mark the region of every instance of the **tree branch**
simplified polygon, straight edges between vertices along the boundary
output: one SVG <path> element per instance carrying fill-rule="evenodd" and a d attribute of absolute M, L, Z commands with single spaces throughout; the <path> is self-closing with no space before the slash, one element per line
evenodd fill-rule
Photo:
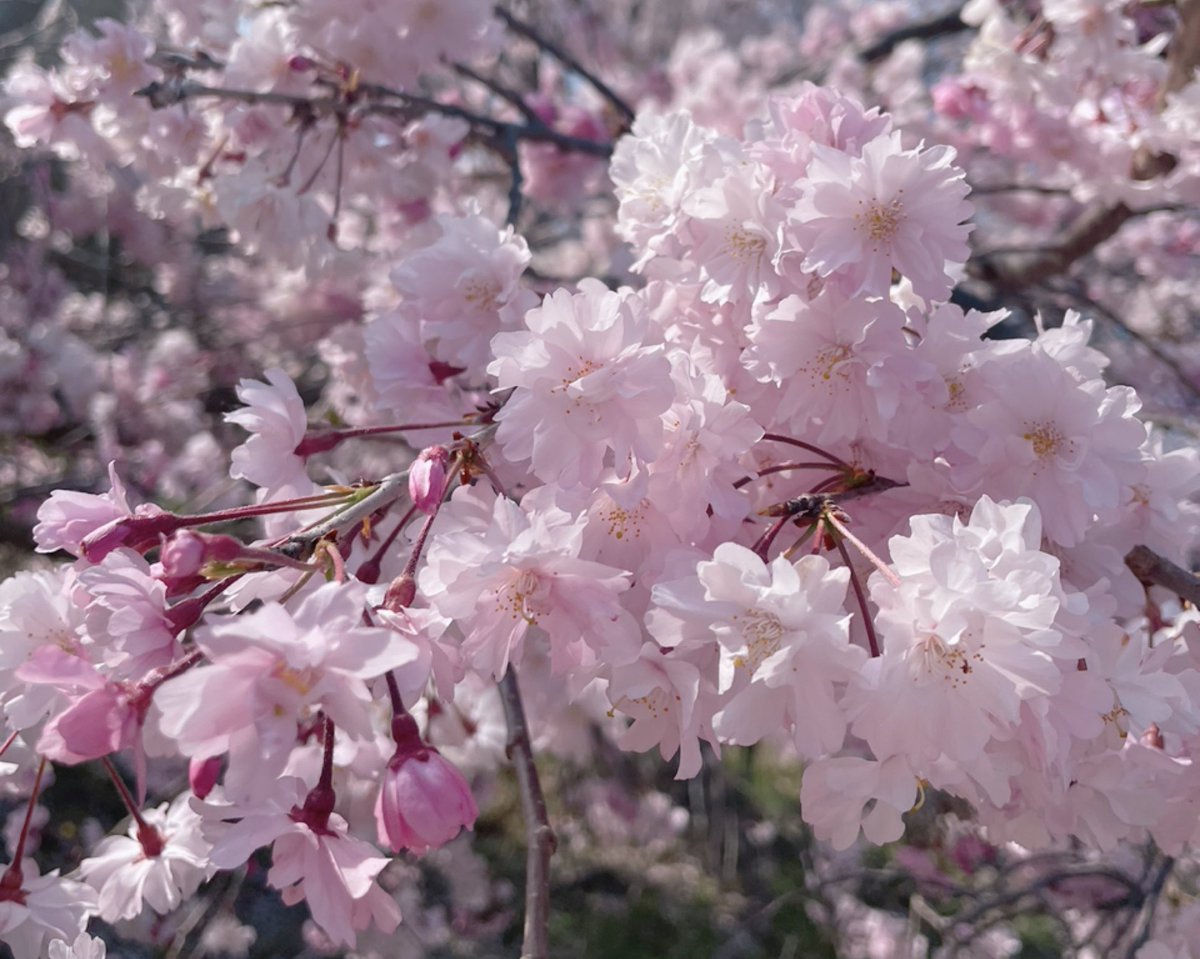
<path fill-rule="evenodd" d="M 885 58 L 901 43 L 911 39 L 928 40 L 962 31 L 971 28 L 961 18 L 961 7 L 941 16 L 913 24 L 909 24 L 886 35 L 860 52 L 859 59 L 866 63 L 874 63 Z"/>
<path fill-rule="evenodd" d="M 587 69 L 572 55 L 540 34 L 536 29 L 520 20 L 498 4 L 493 11 L 510 30 L 527 39 L 557 59 L 570 70 L 585 79 L 617 112 L 627 125 L 632 123 L 635 117 L 635 112 L 629 104 L 597 76 Z"/>
<path fill-rule="evenodd" d="M 519 788 L 527 838 L 526 878 L 524 935 L 521 959 L 549 959 L 550 861 L 558 843 L 551 826 L 533 755 L 527 722 L 515 670 L 511 665 L 499 684 L 508 728 L 507 755 L 513 761 Z"/>
<path fill-rule="evenodd" d="M 1140 545 L 1133 548 L 1125 557 L 1125 563 L 1143 584 L 1163 586 L 1194 605 L 1200 607 L 1200 579 L 1196 575 L 1161 556 L 1144 545 Z"/>

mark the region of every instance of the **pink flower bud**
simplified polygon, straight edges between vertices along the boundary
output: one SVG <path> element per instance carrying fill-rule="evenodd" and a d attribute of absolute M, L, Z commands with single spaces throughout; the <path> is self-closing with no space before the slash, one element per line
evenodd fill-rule
<path fill-rule="evenodd" d="M 316 62 L 311 58 L 304 55 L 296 54 L 288 58 L 287 63 L 288 68 L 295 72 L 307 72 L 316 68 Z"/>
<path fill-rule="evenodd" d="M 396 613 L 412 605 L 416 592 L 416 583 L 413 577 L 407 574 L 402 574 L 390 583 L 384 597 L 383 608 Z"/>
<path fill-rule="evenodd" d="M 445 492 L 447 481 L 446 467 L 449 461 L 450 454 L 446 447 L 434 446 L 422 450 L 417 459 L 411 466 L 409 474 L 409 492 L 414 505 L 427 514 L 433 514 L 440 504 Z"/>
<path fill-rule="evenodd" d="M 215 786 L 220 776 L 222 763 L 220 757 L 211 757 L 204 759 L 194 758 L 190 760 L 188 771 L 189 785 L 194 795 L 200 799 L 206 798 Z"/>
<path fill-rule="evenodd" d="M 165 576 L 173 578 L 189 577 L 198 574 L 205 560 L 205 543 L 203 537 L 196 533 L 188 530 L 181 530 L 169 538 L 163 545 L 160 555 L 160 560 Z"/>
<path fill-rule="evenodd" d="M 419 854 L 442 845 L 452 839 L 464 828 L 471 829 L 478 816 L 478 810 L 469 787 L 461 773 L 435 750 L 421 742 L 414 719 L 406 715 L 393 720 L 393 732 L 397 739 L 397 749 L 384 774 L 375 810 L 380 843 L 387 845 L 395 852 L 406 849 Z"/>

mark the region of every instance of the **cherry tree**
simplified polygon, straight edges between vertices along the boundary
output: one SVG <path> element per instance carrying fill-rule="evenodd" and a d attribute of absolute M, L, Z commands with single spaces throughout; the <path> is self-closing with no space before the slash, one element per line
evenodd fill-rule
<path fill-rule="evenodd" d="M 803 770 L 789 809 L 809 830 L 808 906 L 846 955 L 1013 955 L 1020 911 L 1056 914 L 1063 953 L 1151 958 L 1193 954 L 1200 809 L 1192 752 L 1200 747 L 1200 589 L 1190 568 L 1199 532 L 1195 354 L 1200 4 L 976 0 L 950 13 L 897 4 L 770 6 L 740 25 L 681 4 L 685 33 L 663 11 L 455 0 L 271 5 L 155 0 L 137 15 L 70 31 L 53 66 L 23 55 L 7 71 L 2 114 L 22 164 L 23 206 L 3 261 L 4 480 L 13 490 L 7 538 L 36 548 L 0 586 L 0 692 L 9 796 L 22 799 L 0 884 L 0 937 L 18 958 L 104 956 L 97 920 L 174 956 L 194 947 L 198 923 L 230 923 L 222 948 L 244 954 L 253 935 L 212 890 L 203 915 L 181 916 L 197 893 L 258 875 L 288 904 L 307 904 L 312 948 L 381 954 L 455 938 L 415 893 L 421 857 L 443 856 L 460 877 L 482 870 L 465 839 L 512 765 L 526 845 L 522 957 L 550 956 L 557 836 L 541 777 L 550 763 L 654 752 L 679 781 L 700 781 L 749 746 Z M 42 873 L 33 858 L 46 783 L 81 766 L 103 771 L 128 816 L 127 828 L 88 842 L 76 864 Z M 910 889 L 907 922 L 854 896 L 844 864 L 883 843 Z M 621 841 L 650 849 L 672 837 L 675 802 L 658 790 L 625 816 Z"/>

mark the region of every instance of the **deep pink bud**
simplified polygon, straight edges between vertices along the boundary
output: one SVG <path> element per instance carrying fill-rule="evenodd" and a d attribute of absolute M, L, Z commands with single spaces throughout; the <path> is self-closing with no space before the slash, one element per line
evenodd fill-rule
<path fill-rule="evenodd" d="M 204 539 L 201 535 L 189 530 L 181 530 L 165 541 L 160 552 L 160 560 L 165 576 L 172 578 L 190 577 L 198 574 L 205 561 L 205 553 L 206 547 Z"/>
<path fill-rule="evenodd" d="M 411 575 L 402 574 L 390 583 L 384 597 L 383 608 L 396 613 L 412 605 L 416 592 L 416 585 L 415 580 Z"/>
<path fill-rule="evenodd" d="M 220 757 L 211 757 L 204 759 L 194 758 L 190 760 L 188 772 L 189 784 L 194 795 L 200 799 L 205 799 L 215 786 L 220 776 L 222 764 Z"/>
<path fill-rule="evenodd" d="M 181 518 L 151 505 L 138 506 L 134 515 L 115 519 L 95 530 L 84 538 L 81 545 L 81 554 L 92 563 L 99 563 L 113 550 L 124 547 L 143 553 L 159 544 L 161 536 L 174 532 L 181 523 Z"/>
<path fill-rule="evenodd" d="M 384 773 L 375 811 L 380 842 L 396 852 L 406 849 L 418 854 L 443 845 L 455 837 L 464 827 L 471 830 L 478 816 L 478 810 L 468 785 L 461 773 L 435 750 L 421 742 L 414 719 L 404 714 L 393 721 L 393 732 L 397 739 L 397 750 Z"/>
<path fill-rule="evenodd" d="M 346 437 L 345 432 L 335 429 L 322 428 L 308 431 L 294 450 L 295 455 L 304 458 L 333 449 L 339 445 Z"/>
<path fill-rule="evenodd" d="M 304 55 L 296 54 L 288 58 L 287 63 L 288 68 L 295 72 L 306 72 L 316 68 L 316 62 L 310 57 Z"/>
<path fill-rule="evenodd" d="M 445 447 L 438 445 L 422 450 L 417 459 L 412 465 L 409 472 L 409 493 L 415 506 L 427 514 L 432 515 L 437 509 L 441 502 L 445 492 L 447 481 L 446 469 L 451 455 Z"/>

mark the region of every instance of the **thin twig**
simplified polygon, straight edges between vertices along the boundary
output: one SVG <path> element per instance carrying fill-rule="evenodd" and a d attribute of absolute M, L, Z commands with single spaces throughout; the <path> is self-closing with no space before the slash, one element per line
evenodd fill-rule
<path fill-rule="evenodd" d="M 499 685 L 508 728 L 507 754 L 514 763 L 520 794 L 527 839 L 525 918 L 521 959 L 549 959 L 550 875 L 550 862 L 558 842 L 551 826 L 534 759 L 526 717 L 515 670 L 510 667 Z"/>
<path fill-rule="evenodd" d="M 961 19 L 961 8 L 932 19 L 904 26 L 886 35 L 859 53 L 859 59 L 866 63 L 874 63 L 886 57 L 901 43 L 911 39 L 928 40 L 962 31 L 968 29 L 968 25 Z"/>
<path fill-rule="evenodd" d="M 1135 955 L 1150 938 L 1153 930 L 1153 922 L 1159 900 L 1166 882 L 1175 864 L 1175 858 L 1167 856 L 1163 859 L 1145 896 L 1135 929 L 1128 946 L 1126 954 L 1129 959 L 1134 959 Z"/>
<path fill-rule="evenodd" d="M 409 469 L 385 476 L 372 491 L 359 500 L 338 511 L 327 519 L 307 529 L 292 535 L 277 546 L 276 550 L 294 558 L 308 558 L 319 541 L 335 533 L 341 533 L 351 529 L 376 512 L 390 506 L 407 491 Z"/>
<path fill-rule="evenodd" d="M 540 34 L 536 29 L 520 20 L 502 7 L 498 5 L 493 8 L 496 16 L 503 20 L 509 29 L 527 39 L 557 59 L 565 66 L 587 81 L 621 116 L 627 124 L 631 124 L 635 117 L 635 112 L 625 100 L 594 74 L 586 68 L 572 55 Z"/>
<path fill-rule="evenodd" d="M 1191 376 L 1183 367 L 1168 351 L 1145 335 L 1132 328 L 1114 312 L 1089 296 L 1080 288 L 1083 284 L 1074 284 L 1072 288 L 1060 291 L 1065 295 L 1071 298 L 1089 312 L 1095 313 L 1132 338 L 1175 374 L 1180 385 L 1195 399 L 1200 399 L 1200 387 L 1193 381 Z"/>

